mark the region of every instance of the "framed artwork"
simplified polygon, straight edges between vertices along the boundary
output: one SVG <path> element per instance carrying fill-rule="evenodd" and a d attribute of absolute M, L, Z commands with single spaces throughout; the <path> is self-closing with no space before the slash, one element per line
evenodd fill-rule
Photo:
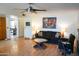
<path fill-rule="evenodd" d="M 44 17 L 43 20 L 43 28 L 46 28 L 53 29 L 51 28 L 55 29 L 56 28 L 56 24 L 57 18 L 55 17 Z"/>
<path fill-rule="evenodd" d="M 30 22 L 26 22 L 26 26 L 30 26 Z"/>

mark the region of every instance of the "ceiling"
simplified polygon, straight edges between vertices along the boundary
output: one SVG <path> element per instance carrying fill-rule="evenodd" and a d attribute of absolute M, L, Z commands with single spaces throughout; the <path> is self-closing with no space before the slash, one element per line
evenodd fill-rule
<path fill-rule="evenodd" d="M 42 9 L 46 9 L 48 11 L 53 10 L 57 10 L 70 9 L 75 9 L 79 10 L 79 3 L 34 3 L 31 5 L 35 8 Z M 24 9 L 28 7 L 28 4 L 26 3 L 0 3 L 0 14 L 15 14 L 21 11 L 20 9 Z M 16 11 L 16 9 L 17 9 L 17 10 Z"/>

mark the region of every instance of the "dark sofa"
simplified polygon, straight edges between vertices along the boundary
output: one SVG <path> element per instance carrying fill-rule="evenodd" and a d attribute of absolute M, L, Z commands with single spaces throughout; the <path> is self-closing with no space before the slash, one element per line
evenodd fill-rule
<path fill-rule="evenodd" d="M 60 32 L 48 31 L 41 31 L 35 34 L 36 39 L 37 38 L 44 38 L 48 40 L 46 43 L 57 44 L 58 44 L 59 36 L 58 38 L 54 37 L 56 36 L 56 33 L 60 33 Z"/>

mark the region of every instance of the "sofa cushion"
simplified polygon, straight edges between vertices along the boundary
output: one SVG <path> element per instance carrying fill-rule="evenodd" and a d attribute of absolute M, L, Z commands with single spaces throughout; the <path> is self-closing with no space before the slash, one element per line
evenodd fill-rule
<path fill-rule="evenodd" d="M 38 33 L 38 36 L 42 37 L 43 35 L 41 31 Z"/>
<path fill-rule="evenodd" d="M 60 38 L 61 36 L 60 32 L 58 32 L 55 34 L 55 38 Z"/>

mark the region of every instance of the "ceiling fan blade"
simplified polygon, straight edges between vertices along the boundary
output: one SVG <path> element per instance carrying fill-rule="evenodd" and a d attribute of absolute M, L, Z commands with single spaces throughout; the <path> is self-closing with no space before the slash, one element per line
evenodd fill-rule
<path fill-rule="evenodd" d="M 24 10 L 19 13 L 25 13 L 27 11 Z"/>
<path fill-rule="evenodd" d="M 20 12 L 18 13 L 24 13 L 28 11 L 28 9 L 19 9 L 21 8 L 17 9 L 17 8 L 13 10 Z"/>
<path fill-rule="evenodd" d="M 28 11 L 28 9 L 20 9 L 18 10 L 23 10 Z"/>
<path fill-rule="evenodd" d="M 45 11 L 47 10 L 37 9 L 31 9 L 34 11 Z"/>

